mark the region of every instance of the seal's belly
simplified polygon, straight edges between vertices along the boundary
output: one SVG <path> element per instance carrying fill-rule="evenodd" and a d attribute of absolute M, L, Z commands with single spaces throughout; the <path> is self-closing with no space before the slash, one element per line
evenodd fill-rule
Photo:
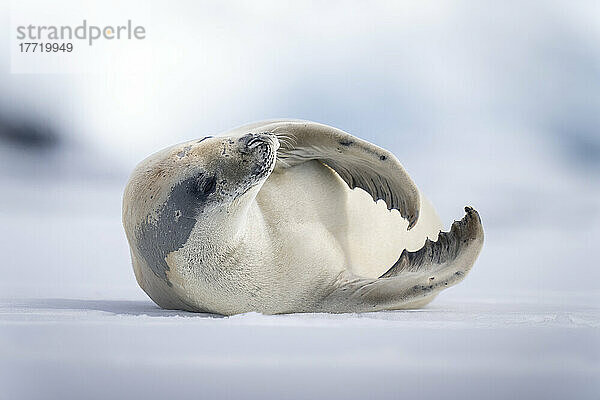
<path fill-rule="evenodd" d="M 421 208 L 419 221 L 410 231 L 406 230 L 408 224 L 396 210 L 388 211 L 382 200 L 375 204 L 371 197 L 361 189 L 351 190 L 337 174 L 319 162 L 311 161 L 286 169 L 276 168 L 257 195 L 257 203 L 269 223 L 277 225 L 277 230 L 286 229 L 294 240 L 281 245 L 288 247 L 284 254 L 294 254 L 294 251 L 320 253 L 334 258 L 331 268 L 346 268 L 361 276 L 370 277 L 378 277 L 389 269 L 398 258 L 403 249 L 416 250 L 420 248 L 428 236 L 435 240 L 442 224 L 430 204 L 421 195 Z"/>

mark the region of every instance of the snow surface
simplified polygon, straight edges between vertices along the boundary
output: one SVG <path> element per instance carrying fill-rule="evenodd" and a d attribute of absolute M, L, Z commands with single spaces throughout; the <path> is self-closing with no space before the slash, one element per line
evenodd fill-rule
<path fill-rule="evenodd" d="M 5 234 L 0 244 L 5 260 L 0 292 L 0 399 L 213 398 L 404 398 L 557 398 L 597 399 L 600 387 L 600 297 L 584 274 L 596 274 L 590 264 L 573 263 L 570 274 L 564 274 L 564 259 L 587 260 L 579 241 L 563 241 L 563 236 L 550 230 L 530 248 L 522 243 L 533 235 L 526 226 L 502 235 L 502 228 L 491 229 L 482 256 L 465 282 L 442 293 L 431 305 L 422 310 L 346 315 L 307 314 L 268 316 L 252 313 L 229 317 L 160 310 L 137 288 L 129 262 L 128 249 L 119 220 L 121 186 L 96 182 L 87 188 L 81 181 L 41 181 L 32 186 L 20 180 L 3 180 L 1 184 L 15 196 L 1 198 L 0 216 Z M 567 290 L 578 282 L 588 290 Z M 546 256 L 538 254 L 544 249 L 556 249 Z M 538 268 L 545 268 L 548 273 L 540 275 Z"/>
<path fill-rule="evenodd" d="M 216 398 L 401 398 L 408 396 L 419 398 L 557 398 L 597 399 L 599 391 L 598 298 L 581 298 L 567 305 L 561 297 L 544 304 L 525 299 L 455 299 L 441 298 L 425 310 L 373 313 L 358 315 L 294 315 L 268 316 L 252 313 L 227 318 L 161 310 L 147 300 L 52 298 L 4 300 L 0 303 L 0 385 L 5 399 L 54 398 Z"/>

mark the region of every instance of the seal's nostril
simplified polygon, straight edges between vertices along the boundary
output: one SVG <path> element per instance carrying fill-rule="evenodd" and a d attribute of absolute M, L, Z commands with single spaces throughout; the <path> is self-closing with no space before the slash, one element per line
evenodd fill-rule
<path fill-rule="evenodd" d="M 258 137 L 255 137 L 248 141 L 247 145 L 249 148 L 253 148 L 265 143 L 265 142 L 262 138 Z"/>
<path fill-rule="evenodd" d="M 239 149 L 242 153 L 245 153 L 252 149 L 251 148 L 250 146 L 253 142 L 255 138 L 255 135 L 251 134 L 246 134 L 238 139 Z"/>
<path fill-rule="evenodd" d="M 267 148 L 272 147 L 276 150 L 279 147 L 277 139 L 274 136 L 267 133 L 256 133 L 258 134 L 249 133 L 239 138 L 239 142 L 241 147 L 240 151 L 244 152 L 259 147 L 263 147 Z"/>

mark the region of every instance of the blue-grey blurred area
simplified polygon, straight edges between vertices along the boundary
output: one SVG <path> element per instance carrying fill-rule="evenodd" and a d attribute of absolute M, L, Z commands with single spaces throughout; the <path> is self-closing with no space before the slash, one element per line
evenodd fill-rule
<path fill-rule="evenodd" d="M 456 2 L 285 3 L 191 2 L 170 6 L 157 2 L 137 7 L 131 18 L 146 26 L 154 58 L 144 64 L 131 53 L 127 63 L 140 63 L 137 73 L 10 74 L 10 59 L 2 58 L 4 72 L 0 79 L 0 175 L 4 189 L 0 207 L 9 227 L 3 238 L 5 250 L 11 249 L 10 277 L 3 284 L 40 284 L 57 279 L 55 269 L 75 270 L 71 273 L 114 274 L 116 285 L 132 283 L 125 240 L 119 226 L 120 195 L 131 168 L 148 154 L 176 142 L 217 133 L 250 121 L 280 117 L 307 119 L 335 126 L 393 151 L 436 207 L 446 224 L 461 217 L 463 205 L 471 204 L 481 212 L 487 234 L 487 244 L 476 267 L 461 289 L 596 290 L 599 276 L 591 250 L 600 220 L 600 8 L 598 2 Z M 33 283 L 23 271 L 28 262 L 16 254 L 38 246 L 46 277 Z M 79 265 L 80 239 L 98 236 L 86 251 L 102 255 Z M 108 231 L 88 232 L 84 218 L 101 218 Z"/>
<path fill-rule="evenodd" d="M 101 69 L 72 73 L 23 73 L 14 70 L 9 50 L 16 42 L 0 39 L 0 283 L 0 398 L 109 398 L 136 397 L 221 398 L 366 398 L 597 398 L 600 354 L 599 273 L 595 242 L 600 238 L 600 1 L 398 1 L 342 2 L 218 1 L 38 2 L 23 0 L 0 5 L 0 26 L 8 27 L 25 3 L 52 21 L 52 15 L 103 24 L 131 20 L 146 27 L 147 38 L 115 56 L 108 43 L 94 43 L 94 55 L 112 54 Z M 262 316 L 254 314 L 222 318 L 156 309 L 136 284 L 121 223 L 121 195 L 132 168 L 147 155 L 176 142 L 217 134 L 244 123 L 271 118 L 307 119 L 331 125 L 393 151 L 435 207 L 448 228 L 468 204 L 480 211 L 487 239 L 477 264 L 463 283 L 444 292 L 425 310 L 344 316 Z M 32 55 L 32 62 L 42 70 L 52 55 Z M 75 51 L 66 60 L 76 60 L 84 53 Z"/>

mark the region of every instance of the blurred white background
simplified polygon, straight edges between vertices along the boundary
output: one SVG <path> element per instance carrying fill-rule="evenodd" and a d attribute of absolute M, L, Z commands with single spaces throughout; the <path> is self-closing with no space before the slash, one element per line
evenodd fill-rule
<path fill-rule="evenodd" d="M 600 4 L 596 2 L 528 2 L 518 3 L 477 2 L 390 2 L 354 3 L 266 2 L 92 3 L 54 2 L 51 7 L 19 0 L 5 14 L 13 28 L 30 20 L 57 23 L 121 24 L 128 19 L 147 28 L 145 41 L 98 41 L 90 48 L 68 54 L 58 67 L 43 54 L 26 55 L 34 69 L 44 71 L 46 63 L 68 72 L 74 58 L 83 70 L 78 73 L 11 73 L 8 46 L 16 47 L 14 31 L 3 48 L 0 109 L 1 178 L 7 194 L 0 199 L 2 217 L 16 223 L 4 235 L 4 252 L 12 255 L 5 291 L 15 286 L 65 284 L 72 274 L 92 274 L 102 280 L 119 276 L 113 283 L 133 291 L 124 236 L 119 226 L 120 193 L 130 170 L 147 155 L 173 143 L 221 132 L 250 121 L 279 117 L 307 119 L 333 125 L 393 151 L 429 197 L 446 223 L 462 217 L 462 206 L 469 203 L 481 211 L 488 239 L 477 267 L 461 289 L 596 291 L 600 274 L 592 254 L 592 238 L 600 235 Z M 47 275 L 33 282 L 28 261 L 20 258 L 34 246 Z M 82 216 L 102 218 L 105 230 L 82 226 Z M 75 262 L 82 254 L 97 253 L 99 257 Z M 98 234 L 98 240 L 82 247 L 80 241 Z"/>
<path fill-rule="evenodd" d="M 519 298 L 550 307 L 585 305 L 598 296 L 600 274 L 593 241 L 600 239 L 600 2 L 596 1 L 309 2 L 109 1 L 85 3 L 15 1 L 4 6 L 2 21 L 6 34 L 0 44 L 0 227 L 0 247 L 3 255 L 0 297 L 11 299 L 51 298 L 147 300 L 134 281 L 126 241 L 120 223 L 121 192 L 134 165 L 147 155 L 173 143 L 222 132 L 243 123 L 270 118 L 301 118 L 334 126 L 393 151 L 448 224 L 462 216 L 462 206 L 470 204 L 480 211 L 486 232 L 486 244 L 472 272 L 462 284 L 440 295 L 438 304 L 468 303 L 476 299 L 492 304 Z M 15 55 L 15 25 L 28 24 L 28 20 L 79 25 L 83 18 L 98 25 L 123 23 L 129 19 L 146 28 L 146 39 L 138 42 L 103 42 L 59 60 L 30 54 L 30 65 Z M 583 318 L 595 334 L 581 342 L 598 357 L 598 310 Z M 130 308 L 116 305 L 116 313 Z M 107 303 L 98 309 L 111 312 Z"/>

